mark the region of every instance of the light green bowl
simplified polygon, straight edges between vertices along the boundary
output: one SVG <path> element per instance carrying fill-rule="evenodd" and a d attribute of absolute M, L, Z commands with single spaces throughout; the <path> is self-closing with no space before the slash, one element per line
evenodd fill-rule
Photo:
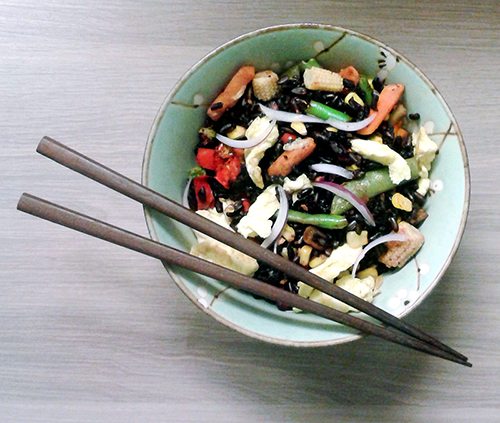
<path fill-rule="evenodd" d="M 232 74 L 243 64 L 253 64 L 257 70 L 272 69 L 279 72 L 298 61 L 315 57 L 325 67 L 336 69 L 351 64 L 364 74 L 387 76 L 387 81 L 405 83 L 405 100 L 409 113 L 418 112 L 441 149 L 434 163 L 431 176 L 433 193 L 426 204 L 429 216 L 421 228 L 427 240 L 417 256 L 401 270 L 385 277 L 381 292 L 374 301 L 376 305 L 399 317 L 404 316 L 416 307 L 430 292 L 445 272 L 457 248 L 465 226 L 469 199 L 469 177 L 467 157 L 462 136 L 453 115 L 433 84 L 412 63 L 389 47 L 367 36 L 343 28 L 316 24 L 293 24 L 262 29 L 236 38 L 211 52 L 188 71 L 169 94 L 155 119 L 146 147 L 143 168 L 143 184 L 179 202 L 187 180 L 187 171 L 195 164 L 193 150 L 197 142 L 197 132 L 204 122 L 207 105 L 225 85 Z M 279 311 L 274 305 L 231 288 L 220 282 L 177 268 L 166 266 L 175 283 L 197 306 L 220 322 L 244 334 L 273 343 L 297 346 L 315 346 L 336 344 L 354 340 L 360 337 L 359 332 L 310 314 Z M 146 222 L 152 238 L 188 252 L 195 238 L 190 229 L 151 210 L 145 209 Z"/>

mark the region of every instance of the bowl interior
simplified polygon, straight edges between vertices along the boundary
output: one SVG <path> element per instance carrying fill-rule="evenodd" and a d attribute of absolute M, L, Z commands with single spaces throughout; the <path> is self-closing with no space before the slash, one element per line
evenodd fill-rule
<path fill-rule="evenodd" d="M 143 183 L 155 190 L 179 202 L 187 180 L 187 171 L 195 165 L 193 149 L 197 142 L 197 130 L 203 125 L 207 105 L 223 87 L 231 75 L 243 64 L 254 64 L 258 70 L 270 69 L 280 72 L 295 62 L 314 57 L 324 66 L 333 69 L 352 64 L 362 73 L 373 75 L 381 72 L 388 82 L 400 82 L 406 85 L 405 100 L 409 113 L 418 112 L 440 150 L 431 170 L 432 192 L 427 204 L 429 216 L 421 228 L 427 240 L 418 255 L 401 270 L 393 274 L 384 276 L 382 291 L 374 300 L 376 305 L 398 316 L 406 315 L 431 291 L 446 269 L 457 247 L 464 228 L 468 205 L 469 188 L 467 159 L 460 131 L 449 109 L 435 88 L 418 69 L 402 56 L 378 41 L 342 28 L 319 25 L 288 25 L 264 29 L 240 37 L 222 46 L 197 63 L 181 80 L 167 98 L 156 118 L 147 144 L 143 169 Z M 313 346 L 346 342 L 359 336 L 356 331 L 312 315 L 280 311 L 273 305 L 231 288 L 220 282 L 175 267 L 167 267 L 175 282 L 192 301 L 206 312 L 225 324 L 248 335 L 271 342 L 299 346 Z M 188 251 L 195 238 L 190 229 L 156 212 L 146 209 L 145 214 L 151 237 L 176 248 Z"/>

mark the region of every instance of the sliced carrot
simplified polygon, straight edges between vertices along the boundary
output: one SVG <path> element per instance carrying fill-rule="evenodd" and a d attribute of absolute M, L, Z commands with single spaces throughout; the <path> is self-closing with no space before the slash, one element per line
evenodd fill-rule
<path fill-rule="evenodd" d="M 359 73 L 356 68 L 352 66 L 347 66 L 349 67 L 344 68 L 339 71 L 340 76 L 342 76 L 342 78 L 347 79 L 351 81 L 356 85 L 359 83 L 360 77 Z"/>
<path fill-rule="evenodd" d="M 401 98 L 405 88 L 403 84 L 390 84 L 383 88 L 379 96 L 377 103 L 377 115 L 373 121 L 366 127 L 357 132 L 361 135 L 369 135 L 373 133 L 389 114 Z M 376 111 L 370 110 L 370 116 Z"/>
<path fill-rule="evenodd" d="M 283 152 L 270 166 L 267 173 L 271 176 L 287 176 L 293 169 L 293 167 L 308 157 L 314 150 L 316 145 L 312 137 L 307 137 L 302 141 L 305 141 L 304 145 L 296 149 Z"/>
<path fill-rule="evenodd" d="M 405 129 L 399 126 L 394 126 L 394 134 L 395 136 L 399 136 L 402 138 L 406 138 L 409 136 L 409 132 Z"/>
<path fill-rule="evenodd" d="M 394 126 L 401 126 L 403 120 L 406 116 L 407 115 L 407 111 L 406 107 L 401 103 L 398 103 L 390 114 L 389 117 L 389 123 L 390 123 Z"/>
<path fill-rule="evenodd" d="M 255 75 L 255 68 L 252 66 L 242 66 L 234 75 L 225 88 L 215 99 L 207 110 L 207 114 L 212 120 L 217 121 L 224 113 L 228 109 L 234 106 L 239 99 L 244 93 L 247 85 L 251 82 Z"/>

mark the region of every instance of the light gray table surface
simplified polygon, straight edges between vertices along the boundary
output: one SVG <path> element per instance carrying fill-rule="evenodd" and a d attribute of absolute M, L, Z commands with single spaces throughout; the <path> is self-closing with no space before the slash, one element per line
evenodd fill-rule
<path fill-rule="evenodd" d="M 433 421 L 500 422 L 499 375 L 499 202 L 500 8 L 498 1 L 455 2 L 357 1 L 148 1 L 0 0 L 0 236 L 0 422 L 380 422 Z M 409 57 L 436 84 L 454 112 L 465 137 L 470 161 L 472 188 L 469 219 L 460 248 L 443 280 L 429 297 L 407 320 L 428 330 L 469 356 L 475 367 L 468 369 L 370 338 L 340 346 L 308 350 L 274 346 L 246 338 L 204 315 L 175 287 L 161 263 L 19 213 L 14 209 L 20 194 L 26 190 L 146 235 L 142 207 L 35 154 L 36 143 L 47 134 L 139 181 L 144 146 L 153 119 L 164 98 L 180 76 L 206 53 L 233 37 L 264 26 L 293 22 L 318 22 L 344 26 L 374 36 Z"/>

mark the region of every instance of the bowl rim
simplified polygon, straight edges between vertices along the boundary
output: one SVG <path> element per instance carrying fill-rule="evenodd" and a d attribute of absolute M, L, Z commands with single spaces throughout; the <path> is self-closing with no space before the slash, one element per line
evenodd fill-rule
<path fill-rule="evenodd" d="M 178 91 L 191 76 L 203 65 L 209 60 L 228 48 L 250 38 L 271 32 L 284 31 L 294 29 L 312 29 L 342 32 L 368 41 L 396 55 L 415 72 L 441 102 L 455 129 L 464 165 L 464 206 L 458 230 L 452 247 L 438 274 L 426 289 L 422 291 L 417 300 L 404 310 L 398 317 L 403 318 L 416 308 L 424 300 L 440 281 L 447 270 L 457 251 L 463 236 L 468 216 L 470 201 L 470 170 L 468 156 L 462 132 L 454 115 L 446 101 L 432 81 L 412 62 L 393 48 L 374 38 L 360 32 L 339 26 L 317 23 L 289 23 L 260 28 L 235 37 L 212 50 L 200 59 L 185 72 L 171 89 L 159 108 L 149 132 L 142 160 L 141 181 L 143 185 L 148 186 L 149 179 L 148 172 L 153 144 L 158 127 L 167 108 Z M 267 336 L 242 327 L 223 317 L 211 309 L 201 305 L 195 295 L 189 290 L 171 267 L 167 263 L 162 262 L 169 275 L 181 290 L 198 308 L 224 325 L 240 333 L 258 340 L 280 345 L 298 347 L 320 347 L 347 343 L 368 336 L 364 334 L 347 335 L 342 338 L 318 341 L 295 341 Z M 147 228 L 150 236 L 154 240 L 160 242 L 153 224 L 153 218 L 150 210 L 144 205 L 143 210 Z"/>

